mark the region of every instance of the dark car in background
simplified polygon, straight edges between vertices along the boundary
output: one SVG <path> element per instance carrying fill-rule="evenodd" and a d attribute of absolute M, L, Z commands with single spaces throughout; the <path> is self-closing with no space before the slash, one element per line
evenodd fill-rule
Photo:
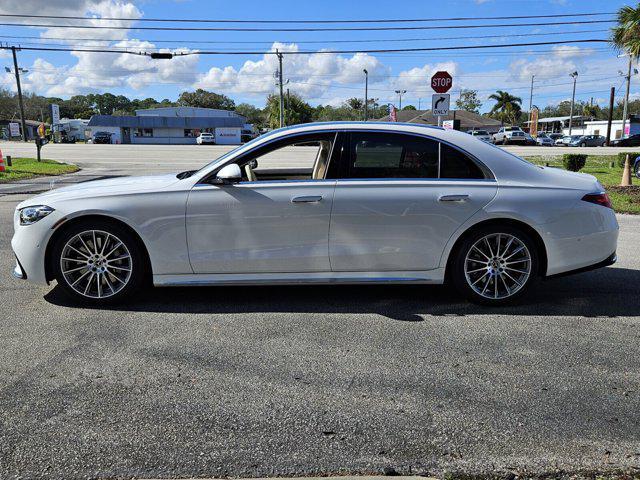
<path fill-rule="evenodd" d="M 606 141 L 605 136 L 597 135 L 585 135 L 583 136 L 572 136 L 570 141 L 567 145 L 575 147 L 577 146 L 582 147 L 600 147 L 605 145 Z"/>
<path fill-rule="evenodd" d="M 108 144 L 112 143 L 111 141 L 112 133 L 109 132 L 99 131 L 93 135 L 92 142 L 95 144 Z"/>
<path fill-rule="evenodd" d="M 611 144 L 612 146 L 621 147 L 636 146 L 640 146 L 640 134 L 636 134 L 628 137 L 612 141 Z"/>

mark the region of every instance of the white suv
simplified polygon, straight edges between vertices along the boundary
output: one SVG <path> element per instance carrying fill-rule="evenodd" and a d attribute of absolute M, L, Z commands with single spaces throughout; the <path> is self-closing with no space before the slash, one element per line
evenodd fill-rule
<path fill-rule="evenodd" d="M 506 145 L 510 143 L 527 144 L 527 139 L 525 134 L 520 127 L 514 126 L 510 126 L 508 127 L 501 127 L 497 133 L 493 135 L 493 143 L 496 144 L 500 143 L 501 144 Z"/>
<path fill-rule="evenodd" d="M 213 134 L 208 132 L 202 132 L 196 139 L 196 143 L 200 145 L 205 144 L 215 144 L 215 138 Z"/>

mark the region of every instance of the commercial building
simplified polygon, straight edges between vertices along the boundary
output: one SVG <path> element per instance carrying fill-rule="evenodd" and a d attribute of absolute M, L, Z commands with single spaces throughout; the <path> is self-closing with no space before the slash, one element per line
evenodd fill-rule
<path fill-rule="evenodd" d="M 464 131 L 475 130 L 486 130 L 491 133 L 497 132 L 501 126 L 501 122 L 491 118 L 471 112 L 460 110 L 451 110 L 448 116 L 442 116 L 442 121 L 453 120 L 460 120 L 460 130 Z M 438 125 L 438 117 L 433 115 L 430 110 L 400 110 L 396 112 L 396 117 L 398 122 L 423 124 L 428 125 Z M 388 115 L 377 120 L 387 122 L 391 120 Z"/>
<path fill-rule="evenodd" d="M 108 132 L 112 134 L 112 143 L 137 144 L 195 144 L 199 134 L 203 132 L 213 133 L 217 144 L 240 144 L 242 140 L 242 130 L 251 127 L 245 123 L 247 118 L 232 111 L 215 109 L 188 107 L 162 107 L 135 111 L 135 116 L 95 115 L 91 117 L 87 128 L 91 136 L 97 132 Z"/>

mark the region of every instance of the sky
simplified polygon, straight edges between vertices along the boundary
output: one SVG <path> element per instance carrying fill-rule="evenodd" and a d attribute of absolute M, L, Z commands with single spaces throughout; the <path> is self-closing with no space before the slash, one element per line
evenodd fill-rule
<path fill-rule="evenodd" d="M 157 50 L 190 53 L 167 61 L 121 53 L 18 51 L 19 66 L 29 71 L 22 77 L 23 90 L 49 96 L 67 98 L 76 94 L 112 92 L 134 98 L 176 99 L 182 91 L 202 88 L 231 96 L 237 104 L 245 102 L 262 107 L 268 94 L 278 91 L 273 73 L 277 70 L 277 56 L 263 53 L 277 49 L 284 52 L 467 46 L 554 41 L 560 44 L 488 50 L 455 50 L 431 52 L 357 53 L 318 53 L 283 56 L 283 75 L 288 87 L 313 105 L 324 104 L 338 105 L 349 97 L 364 97 L 364 68 L 369 72 L 369 97 L 399 106 L 396 90 L 406 90 L 401 103 L 430 108 L 431 97 L 430 78 L 435 71 L 446 70 L 453 76 L 452 103 L 463 89 L 475 89 L 483 102 L 482 111 L 487 111 L 494 103 L 486 97 L 500 88 L 522 98 L 523 109 L 528 109 L 532 74 L 534 78 L 533 104 L 541 108 L 571 98 L 573 79 L 568 75 L 577 70 L 576 99 L 607 105 L 610 87 L 616 87 L 618 100 L 622 98 L 627 59 L 621 57 L 606 43 L 561 43 L 581 39 L 608 39 L 611 23 L 599 23 L 468 28 L 477 25 L 611 20 L 618 7 L 635 2 L 612 0 L 607 2 L 588 0 L 385 0 L 349 1 L 341 0 L 303 1 L 133 0 L 1 0 L 0 14 L 62 15 L 140 19 L 315 20 L 436 19 L 432 22 L 325 24 L 160 23 L 121 20 L 112 21 L 0 17 L 0 23 L 17 24 L 0 26 L 0 40 L 3 44 L 87 49 L 103 48 L 152 52 Z M 367 27 L 447 27 L 442 29 L 358 31 L 176 31 L 135 29 L 138 27 L 163 27 L 230 28 Z M 604 12 L 603 16 L 544 19 L 481 20 L 477 17 L 566 14 Z M 16 91 L 15 77 L 1 69 L 0 87 Z M 60 24 L 114 26 L 120 29 L 59 28 Z M 632 78 L 631 98 L 640 98 L 640 74 Z M 10 52 L 0 50 L 0 66 L 13 67 Z M 251 52 L 240 54 L 206 55 L 196 53 L 205 50 Z M 437 19 L 469 16 L 471 20 L 445 22 Z M 18 25 L 22 23 L 48 25 L 39 27 Z"/>

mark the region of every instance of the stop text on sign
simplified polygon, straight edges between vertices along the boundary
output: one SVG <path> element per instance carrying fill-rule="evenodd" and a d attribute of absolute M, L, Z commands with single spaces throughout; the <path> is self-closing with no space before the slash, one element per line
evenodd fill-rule
<path fill-rule="evenodd" d="M 434 74 L 431 79 L 431 85 L 432 89 L 438 93 L 445 93 L 451 89 L 453 80 L 451 76 L 448 72 L 444 71 L 439 71 Z"/>

